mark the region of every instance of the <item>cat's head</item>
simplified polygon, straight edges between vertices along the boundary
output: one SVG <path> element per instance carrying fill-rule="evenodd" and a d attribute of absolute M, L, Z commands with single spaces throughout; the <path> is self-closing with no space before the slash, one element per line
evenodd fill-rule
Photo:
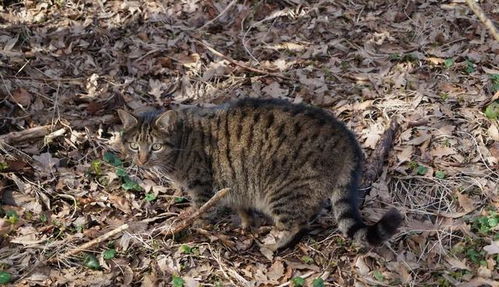
<path fill-rule="evenodd" d="M 135 115 L 123 110 L 117 110 L 123 125 L 123 132 L 121 137 L 122 149 L 125 154 L 132 158 L 133 162 L 139 166 L 151 167 L 166 163 L 171 156 L 177 149 L 175 148 L 176 142 L 174 131 L 177 122 L 176 111 L 167 111 L 162 113 L 157 111 L 144 113 L 139 115 Z"/>

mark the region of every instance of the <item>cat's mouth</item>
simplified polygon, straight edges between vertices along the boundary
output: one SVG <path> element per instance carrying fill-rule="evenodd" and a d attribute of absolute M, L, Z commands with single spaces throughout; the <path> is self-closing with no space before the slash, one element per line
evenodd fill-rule
<path fill-rule="evenodd" d="M 147 168 L 151 166 L 151 164 L 150 160 L 145 161 L 141 161 L 137 159 L 136 159 L 132 162 L 135 162 L 133 163 L 139 167 Z"/>

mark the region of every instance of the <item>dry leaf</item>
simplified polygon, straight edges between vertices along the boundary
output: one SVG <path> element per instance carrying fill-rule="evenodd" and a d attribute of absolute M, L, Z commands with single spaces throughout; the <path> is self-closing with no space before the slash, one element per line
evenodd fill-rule
<path fill-rule="evenodd" d="M 438 146 L 436 147 L 430 151 L 431 156 L 435 158 L 437 158 L 449 155 L 455 154 L 458 152 L 452 147 L 442 146 Z"/>
<path fill-rule="evenodd" d="M 200 285 L 200 283 L 195 279 L 191 277 L 183 277 L 184 282 L 185 280 L 184 287 L 199 287 Z"/>
<path fill-rule="evenodd" d="M 265 94 L 274 98 L 281 98 L 287 95 L 288 93 L 288 89 L 282 89 L 279 84 L 278 82 L 272 82 L 272 83 L 268 85 L 264 88 L 262 90 Z"/>
<path fill-rule="evenodd" d="M 26 90 L 22 88 L 19 88 L 12 92 L 12 97 L 15 102 L 24 107 L 28 107 L 30 104 L 32 100 L 32 97 L 30 93 Z"/>
<path fill-rule="evenodd" d="M 499 141 L 499 131 L 497 127 L 493 122 L 488 129 L 487 132 L 490 137 L 495 141 Z"/>
<path fill-rule="evenodd" d="M 38 155 L 33 156 L 34 161 L 35 159 L 34 165 L 36 168 L 43 172 L 47 173 L 52 172 L 53 168 L 58 165 L 60 160 L 57 158 L 52 157 L 52 155 L 48 152 L 44 153 L 43 153 L 38 156 Z"/>
<path fill-rule="evenodd" d="M 365 135 L 366 139 L 364 143 L 365 146 L 370 148 L 373 149 L 375 148 L 381 136 L 381 135 L 384 131 L 384 130 L 381 124 L 376 123 L 371 125 L 369 125 L 371 126 L 362 133 Z"/>
<path fill-rule="evenodd" d="M 367 264 L 366 264 L 364 260 L 364 256 L 358 256 L 356 262 L 355 261 L 355 266 L 358 268 L 359 274 L 365 276 L 369 274 L 370 270 L 370 269 Z"/>
<path fill-rule="evenodd" d="M 420 145 L 425 142 L 431 139 L 432 136 L 427 132 L 422 132 L 422 135 L 418 136 L 407 142 L 407 144 L 414 145 Z"/>
<path fill-rule="evenodd" d="M 463 193 L 458 192 L 455 194 L 457 194 L 459 205 L 466 211 L 464 212 L 469 212 L 475 209 L 475 206 L 473 200 Z"/>
<path fill-rule="evenodd" d="M 284 276 L 284 271 L 285 271 L 283 262 L 281 261 L 275 261 L 270 267 L 267 272 L 266 275 L 269 281 L 267 282 L 272 284 L 276 284 L 280 283 L 279 279 Z"/>
<path fill-rule="evenodd" d="M 152 273 L 147 273 L 143 278 L 141 286 L 144 287 L 153 287 L 157 286 L 157 279 L 156 275 Z"/>
<path fill-rule="evenodd" d="M 489 150 L 493 157 L 494 156 L 499 162 L 499 141 L 497 141 L 493 143 L 489 148 Z"/>
<path fill-rule="evenodd" d="M 494 241 L 489 245 L 483 247 L 484 250 L 490 255 L 499 254 L 499 240 L 495 240 L 497 241 Z"/>
<path fill-rule="evenodd" d="M 411 158 L 414 152 L 414 147 L 410 145 L 406 146 L 404 146 L 401 150 L 396 153 L 397 159 L 398 157 L 399 163 L 397 164 L 401 164 L 408 161 L 411 161 Z"/>
<path fill-rule="evenodd" d="M 444 259 L 455 269 L 460 269 L 472 271 L 471 270 L 466 264 L 466 262 L 465 260 L 457 259 L 454 257 L 449 256 Z"/>

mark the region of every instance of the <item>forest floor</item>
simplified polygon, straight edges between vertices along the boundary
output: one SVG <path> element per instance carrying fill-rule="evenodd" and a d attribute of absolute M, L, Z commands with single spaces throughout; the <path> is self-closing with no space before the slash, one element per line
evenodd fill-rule
<path fill-rule="evenodd" d="M 69 0 L 31 1 L 2 0 L 0 10 L 0 282 L 20 286 L 466 286 L 499 286 L 499 196 L 498 192 L 499 132 L 499 46 L 463 1 L 369 1 L 365 0 L 311 1 L 290 0 L 272 1 L 77 1 Z M 178 104 L 216 104 L 243 97 L 281 98 L 316 105 L 331 111 L 355 132 L 368 159 L 391 120 L 396 118 L 401 126 L 380 177 L 376 181 L 362 208 L 363 216 L 373 223 L 388 209 L 395 206 L 406 218 L 400 231 L 387 245 L 374 249 L 363 248 L 340 235 L 329 213 L 319 218 L 319 226 L 294 247 L 277 254 L 261 251 L 256 241 L 266 240 L 266 225 L 251 234 L 240 234 L 234 214 L 229 213 L 214 226 L 188 229 L 175 239 L 152 235 L 151 231 L 170 223 L 190 205 L 183 193 L 159 176 L 128 167 L 113 147 L 121 127 L 115 109 L 139 110 L 147 105 L 167 109 Z M 66 258 L 57 257 L 127 222 L 128 228 L 103 242 Z M 499 22 L 499 4 L 493 0 L 478 2 L 492 20 Z"/>

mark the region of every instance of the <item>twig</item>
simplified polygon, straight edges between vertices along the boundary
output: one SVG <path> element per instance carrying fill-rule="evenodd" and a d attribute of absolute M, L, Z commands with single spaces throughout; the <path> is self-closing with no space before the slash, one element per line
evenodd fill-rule
<path fill-rule="evenodd" d="M 221 13 L 203 25 L 199 28 L 197 29 L 202 29 L 212 24 L 213 23 L 227 12 L 237 1 L 235 0 L 233 0 Z"/>
<path fill-rule="evenodd" d="M 191 215 L 187 218 L 178 224 L 168 229 L 161 232 L 161 234 L 168 235 L 172 236 L 180 232 L 185 229 L 189 226 L 198 218 L 209 209 L 213 206 L 227 194 L 230 190 L 229 188 L 225 188 L 220 190 L 202 206 Z"/>
<path fill-rule="evenodd" d="M 228 61 L 233 64 L 250 71 L 257 73 L 280 78 L 292 81 L 295 81 L 295 79 L 276 73 L 267 72 L 267 71 L 252 67 L 239 62 L 217 51 L 204 41 L 202 40 L 195 39 L 195 41 L 202 45 L 215 55 L 224 59 Z"/>
<path fill-rule="evenodd" d="M 495 40 L 499 42 L 499 34 L 495 27 L 493 23 L 485 14 L 479 5 L 473 0 L 465 0 L 467 4 L 469 7 L 484 25 L 489 31 L 491 35 L 495 38 Z"/>
<path fill-rule="evenodd" d="M 54 82 L 73 82 L 71 81 L 80 82 L 85 81 L 86 79 L 82 77 L 68 78 L 49 78 L 25 76 L 4 75 L 2 76 L 8 79 L 25 80 L 39 81 Z"/>
<path fill-rule="evenodd" d="M 32 140 L 34 139 L 43 137 L 50 133 L 51 127 L 53 126 L 49 125 L 44 125 L 46 126 L 41 126 L 28 129 L 22 131 L 7 133 L 9 134 L 0 135 L 0 143 L 3 142 L 7 144 L 14 144 Z"/>
<path fill-rule="evenodd" d="M 52 263 L 56 261 L 64 259 L 81 252 L 94 246 L 97 245 L 111 237 L 129 228 L 129 224 L 124 224 L 120 226 L 94 239 L 77 247 L 77 248 L 71 250 L 59 256 L 53 257 L 47 260 L 48 263 Z"/>
<path fill-rule="evenodd" d="M 364 174 L 362 188 L 364 192 L 361 196 L 361 205 L 363 204 L 364 200 L 366 194 L 369 194 L 372 185 L 377 179 L 382 172 L 383 166 L 394 139 L 394 137 L 399 128 L 399 124 L 396 119 L 392 119 L 389 128 L 385 131 L 380 140 L 376 148 L 373 152 L 369 161 L 365 166 L 364 170 Z"/>
<path fill-rule="evenodd" d="M 56 138 L 62 136 L 66 133 L 66 129 L 65 128 L 61 128 L 61 129 L 55 131 L 49 134 L 44 137 L 44 144 L 46 145 L 52 142 Z"/>

